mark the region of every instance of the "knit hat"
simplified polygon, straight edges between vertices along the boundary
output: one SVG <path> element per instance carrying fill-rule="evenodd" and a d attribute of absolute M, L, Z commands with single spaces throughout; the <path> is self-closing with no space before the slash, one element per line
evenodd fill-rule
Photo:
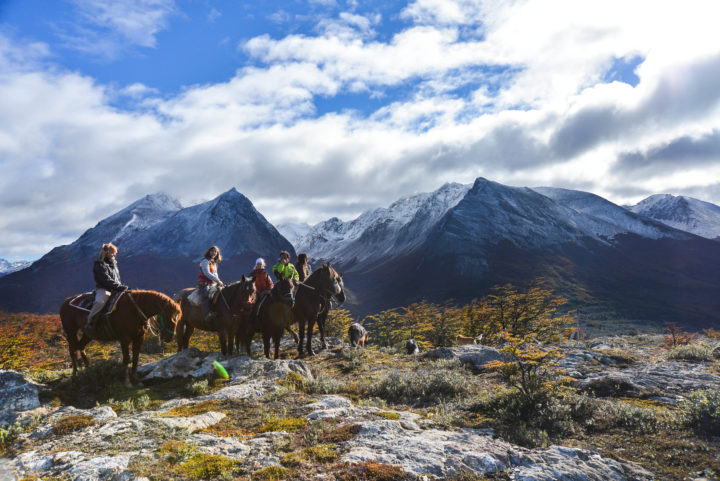
<path fill-rule="evenodd" d="M 265 262 L 263 258 L 257 258 L 255 262 L 256 267 L 259 264 L 263 266 L 261 267 L 265 267 Z"/>

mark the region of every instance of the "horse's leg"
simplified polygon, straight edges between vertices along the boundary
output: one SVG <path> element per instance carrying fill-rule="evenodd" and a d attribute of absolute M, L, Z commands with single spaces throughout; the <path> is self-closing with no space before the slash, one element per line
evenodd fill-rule
<path fill-rule="evenodd" d="M 71 376 L 76 376 L 78 369 L 78 355 L 76 341 L 76 333 L 71 334 L 73 335 L 67 334 L 66 336 L 68 343 L 69 354 L 71 359 L 73 371 Z"/>
<path fill-rule="evenodd" d="M 183 349 L 187 349 L 189 346 L 189 342 L 190 338 L 194 331 L 194 327 L 191 324 L 187 323 L 184 328 L 183 343 Z"/>
<path fill-rule="evenodd" d="M 228 354 L 227 349 L 227 334 L 226 330 L 222 328 L 218 330 L 218 334 L 220 345 L 221 353 L 227 358 Z"/>
<path fill-rule="evenodd" d="M 277 360 L 279 356 L 279 352 L 280 342 L 284 329 L 280 328 L 281 329 L 276 329 L 274 333 L 273 334 L 273 339 L 275 350 L 274 355 L 274 359 Z"/>
<path fill-rule="evenodd" d="M 292 330 L 290 326 L 288 326 L 285 328 L 292 337 L 296 345 L 300 342 L 298 334 L 294 331 Z"/>
<path fill-rule="evenodd" d="M 91 340 L 92 339 L 83 332 L 83 334 L 78 344 L 79 350 L 80 355 L 85 368 L 89 367 L 89 361 L 87 355 L 84 348 L 88 345 Z"/>
<path fill-rule="evenodd" d="M 185 321 L 181 319 L 177 322 L 176 329 L 177 352 L 181 352 L 184 348 L 184 339 L 185 325 Z"/>
<path fill-rule="evenodd" d="M 270 360 L 270 333 L 269 333 L 267 328 L 263 330 L 262 334 L 263 338 L 263 345 L 265 357 Z"/>
<path fill-rule="evenodd" d="M 145 337 L 143 333 L 142 335 L 135 339 L 132 344 L 132 369 L 130 379 L 132 383 L 138 383 L 137 375 L 137 371 L 139 360 L 140 351 L 142 347 Z"/>
<path fill-rule="evenodd" d="M 318 317 L 317 321 L 318 329 L 320 334 L 321 342 L 321 350 L 326 350 L 328 347 L 325 337 L 325 322 L 328 316 L 329 300 L 324 310 Z"/>
<path fill-rule="evenodd" d="M 130 386 L 129 371 L 130 358 L 129 349 L 129 341 L 121 338 L 120 342 L 122 354 L 123 361 L 123 373 L 124 381 L 123 381 L 126 386 Z"/>
<path fill-rule="evenodd" d="M 303 315 L 298 315 L 298 328 L 299 326 L 298 332 L 299 336 L 298 349 L 298 354 L 301 359 L 305 355 L 304 350 L 305 325 L 306 324 L 305 319 Z"/>
<path fill-rule="evenodd" d="M 312 357 L 315 353 L 312 347 L 312 334 L 314 327 L 315 321 L 317 316 L 313 316 L 311 315 L 307 321 L 307 355 Z"/>

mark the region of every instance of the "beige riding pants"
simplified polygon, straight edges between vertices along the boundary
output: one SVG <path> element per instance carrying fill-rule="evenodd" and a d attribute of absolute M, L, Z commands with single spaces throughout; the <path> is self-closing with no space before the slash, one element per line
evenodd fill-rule
<path fill-rule="evenodd" d="M 90 319 L 96 314 L 101 311 L 111 296 L 111 292 L 104 289 L 98 288 L 95 292 L 95 299 L 89 314 L 88 315 L 88 319 Z"/>

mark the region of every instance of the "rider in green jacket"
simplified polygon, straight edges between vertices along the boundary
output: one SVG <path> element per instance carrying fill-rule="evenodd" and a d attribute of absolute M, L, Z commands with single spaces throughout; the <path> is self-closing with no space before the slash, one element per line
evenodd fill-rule
<path fill-rule="evenodd" d="M 289 278 L 296 282 L 299 282 L 299 276 L 295 266 L 289 263 L 290 259 L 290 254 L 286 251 L 282 251 L 279 256 L 279 260 L 273 267 L 273 273 L 276 278 L 276 282 L 281 276 L 284 278 Z"/>

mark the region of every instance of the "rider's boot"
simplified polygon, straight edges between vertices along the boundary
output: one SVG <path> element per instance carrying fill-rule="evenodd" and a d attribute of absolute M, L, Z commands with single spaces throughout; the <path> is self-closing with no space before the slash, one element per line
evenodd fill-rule
<path fill-rule="evenodd" d="M 97 334 L 97 324 L 99 313 L 98 313 L 89 318 L 83 328 L 83 330 L 88 336 L 92 337 Z"/>

